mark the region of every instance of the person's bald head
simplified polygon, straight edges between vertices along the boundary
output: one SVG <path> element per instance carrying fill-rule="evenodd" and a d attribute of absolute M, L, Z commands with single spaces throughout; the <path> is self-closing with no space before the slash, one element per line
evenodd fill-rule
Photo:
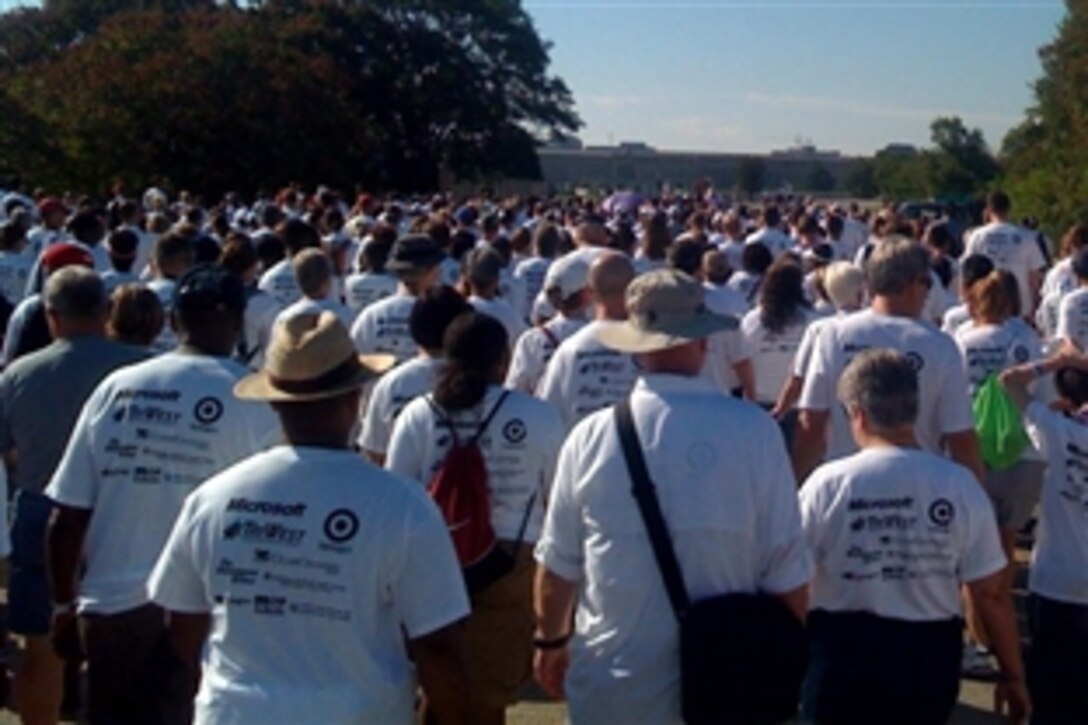
<path fill-rule="evenodd" d="M 577 227 L 575 235 L 575 242 L 578 246 L 601 247 L 606 247 L 610 245 L 611 238 L 606 227 L 602 223 L 595 221 L 587 221 L 582 223 Z"/>
<path fill-rule="evenodd" d="M 611 252 L 598 257 L 589 268 L 588 285 L 593 295 L 597 309 L 597 317 L 608 319 L 626 319 L 625 294 L 628 286 L 635 276 L 635 270 L 629 258 L 621 253 Z"/>

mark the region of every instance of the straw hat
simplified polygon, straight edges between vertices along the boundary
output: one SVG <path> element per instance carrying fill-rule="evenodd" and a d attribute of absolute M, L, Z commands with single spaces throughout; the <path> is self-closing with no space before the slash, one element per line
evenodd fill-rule
<path fill-rule="evenodd" d="M 334 397 L 360 387 L 394 366 L 395 358 L 388 355 L 359 356 L 347 330 L 334 313 L 325 311 L 319 315 L 305 314 L 290 318 L 275 326 L 272 339 L 267 351 L 264 369 L 241 380 L 234 387 L 234 395 L 241 400 L 280 402 L 305 402 Z"/>
<path fill-rule="evenodd" d="M 735 317 L 717 314 L 709 310 L 704 303 L 705 290 L 699 282 L 685 273 L 672 269 L 659 269 L 640 275 L 633 280 L 626 291 L 626 304 L 628 319 L 622 324 L 606 326 L 597 331 L 597 338 L 606 346 L 624 353 L 647 353 L 685 344 L 724 330 L 737 329 L 738 323 Z"/>

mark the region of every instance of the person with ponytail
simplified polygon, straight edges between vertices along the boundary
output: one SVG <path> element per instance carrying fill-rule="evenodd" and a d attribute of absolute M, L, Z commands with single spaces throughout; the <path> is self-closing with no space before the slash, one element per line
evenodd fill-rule
<path fill-rule="evenodd" d="M 1042 343 L 1037 333 L 1021 319 L 1019 287 L 1015 276 L 1008 271 L 997 269 L 972 285 L 966 295 L 966 304 L 972 319 L 956 328 L 954 338 L 961 351 L 968 380 L 970 394 L 973 398 L 989 377 L 999 375 L 1007 369 L 1042 358 Z M 1011 595 L 1015 566 L 1015 546 L 1018 533 L 1030 520 L 1038 503 L 1047 463 L 1035 448 L 1028 444 L 1014 464 L 1001 470 L 987 464 L 981 484 L 992 502 L 1007 563 L 1002 582 L 1004 595 Z M 972 640 L 964 654 L 964 674 L 987 675 L 993 669 L 988 648 L 988 637 L 971 606 L 968 610 L 968 623 Z M 1052 385 L 1045 379 L 1034 384 L 1032 392 L 1039 400 Z"/>
<path fill-rule="evenodd" d="M 502 386 L 509 360 L 507 332 L 499 320 L 482 313 L 468 312 L 451 321 L 444 336 L 445 361 L 432 393 L 416 399 L 405 408 L 395 422 L 385 467 L 390 471 L 426 485 L 434 478 L 455 441 L 465 444 L 478 435 L 477 444 L 484 459 L 491 506 L 491 522 L 501 547 L 506 547 L 516 560 L 512 570 L 489 586 L 471 594 L 472 614 L 465 625 L 465 653 L 471 680 L 471 723 L 504 723 L 506 707 L 516 702 L 520 688 L 531 676 L 533 620 L 532 603 L 533 547 L 541 531 L 547 495 L 563 434 L 562 422 L 550 405 L 521 392 L 505 390 Z"/>

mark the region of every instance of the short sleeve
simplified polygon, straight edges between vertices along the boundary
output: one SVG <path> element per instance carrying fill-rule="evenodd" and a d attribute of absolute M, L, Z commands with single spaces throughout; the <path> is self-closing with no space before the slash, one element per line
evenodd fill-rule
<path fill-rule="evenodd" d="M 539 375 L 538 365 L 534 364 L 532 344 L 534 336 L 541 334 L 529 329 L 519 337 L 515 345 L 505 384 L 507 388 L 532 394 L 536 379 Z"/>
<path fill-rule="evenodd" d="M 1050 409 L 1039 401 L 1032 401 L 1024 411 L 1023 416 L 1026 431 L 1044 460 L 1049 460 L 1052 453 L 1062 451 L 1064 447 L 1064 433 L 1063 429 L 1065 422 L 1060 414 Z"/>
<path fill-rule="evenodd" d="M 1073 295 L 1066 295 L 1062 300 L 1058 308 L 1057 325 L 1055 333 L 1055 337 L 1061 339 L 1075 340 L 1075 336 L 1073 330 L 1074 326 L 1074 322 L 1071 318 L 1076 307 L 1074 303 Z"/>
<path fill-rule="evenodd" d="M 371 329 L 371 322 L 373 315 L 374 306 L 372 305 L 363 310 L 356 318 L 351 328 L 350 333 L 352 339 L 358 352 L 362 354 L 372 353 L 376 351 L 375 341 Z"/>
<path fill-rule="evenodd" d="M 963 358 L 956 344 L 947 338 L 941 338 L 946 350 L 945 359 L 942 365 L 943 374 L 941 388 L 938 394 L 938 420 L 939 432 L 943 435 L 974 429 L 974 422 L 968 392 L 968 380 Z"/>
<path fill-rule="evenodd" d="M 803 372 L 804 382 L 798 406 L 799 410 L 830 411 L 836 399 L 835 388 L 838 376 L 834 368 L 833 354 L 836 336 L 831 328 L 817 336 L 807 368 Z"/>
<path fill-rule="evenodd" d="M 10 417 L 12 388 L 11 377 L 7 374 L 2 374 L 0 378 L 0 454 L 10 451 L 14 446 Z"/>
<path fill-rule="evenodd" d="M 1004 568 L 1007 561 L 1001 546 L 999 533 L 993 508 L 987 496 L 965 469 L 962 473 L 966 479 L 964 484 L 967 495 L 968 528 L 960 570 L 961 581 L 969 583 L 988 577 Z"/>
<path fill-rule="evenodd" d="M 569 408 L 565 403 L 563 384 L 568 376 L 567 358 L 561 345 L 545 369 L 544 374 L 537 388 L 536 396 L 553 407 L 567 423 L 565 417 Z"/>
<path fill-rule="evenodd" d="M 105 398 L 105 384 L 101 384 L 82 408 L 64 453 L 45 492 L 46 495 L 60 505 L 84 509 L 94 509 L 98 494 L 98 477 L 93 451 L 93 439 L 91 429 L 95 417 Z"/>
<path fill-rule="evenodd" d="M 1025 252 L 1026 268 L 1032 272 L 1038 272 L 1046 267 L 1046 261 L 1042 253 L 1040 246 L 1032 232 L 1025 230 Z"/>
<path fill-rule="evenodd" d="M 577 482 L 577 462 L 582 459 L 578 432 L 583 429 L 577 426 L 568 437 L 560 450 L 555 476 L 551 488 L 551 495 L 542 533 L 535 551 L 535 556 L 539 564 L 563 579 L 574 582 L 582 580 L 584 569 L 583 542 L 585 534 L 579 505 L 576 500 L 575 489 Z M 590 421 L 583 421 L 582 426 L 588 425 Z"/>
<path fill-rule="evenodd" d="M 6 557 L 10 555 L 11 551 L 11 543 L 9 526 L 8 507 L 7 496 L 4 495 L 0 497 L 0 557 Z M 8 491 L 6 470 L 4 466 L 0 466 L 0 485 L 3 491 Z"/>
<path fill-rule="evenodd" d="M 176 521 L 169 537 L 148 580 L 147 591 L 150 599 L 169 611 L 194 614 L 210 612 L 212 608 L 205 580 L 201 573 L 201 567 L 194 553 L 198 550 L 196 539 L 200 534 L 195 519 L 196 497 L 190 496 L 186 501 Z"/>
<path fill-rule="evenodd" d="M 820 468 L 817 468 L 806 480 L 798 493 L 798 499 L 802 529 L 812 552 L 819 556 L 822 548 L 820 534 L 825 528 L 823 505 L 823 489 L 826 485 Z"/>
<path fill-rule="evenodd" d="M 428 403 L 422 398 L 418 398 L 406 407 L 395 421 L 389 443 L 385 465 L 387 470 L 406 478 L 426 484 L 428 479 L 425 456 L 424 441 L 433 434 L 426 427 L 426 407 Z"/>
<path fill-rule="evenodd" d="M 358 442 L 363 451 L 385 455 L 389 446 L 391 434 L 391 422 L 389 412 L 389 403 L 391 395 L 390 377 L 384 375 L 376 384 L 367 402 Z"/>
<path fill-rule="evenodd" d="M 396 572 L 390 587 L 407 636 L 414 639 L 427 635 L 468 616 L 470 609 L 461 568 L 456 558 L 449 533 L 436 508 L 421 502 L 409 516 L 403 550 L 402 568 Z"/>
<path fill-rule="evenodd" d="M 764 417 L 759 443 L 760 456 L 752 463 L 760 469 L 758 494 L 760 502 L 757 534 L 762 540 L 759 549 L 762 553 L 759 575 L 759 589 L 774 594 L 788 592 L 808 582 L 812 573 L 812 563 L 802 524 L 794 473 L 778 426 L 768 417 Z"/>
<path fill-rule="evenodd" d="M 803 378 L 811 361 L 822 325 L 818 324 L 810 324 L 805 330 L 795 355 L 792 373 L 793 377 Z"/>

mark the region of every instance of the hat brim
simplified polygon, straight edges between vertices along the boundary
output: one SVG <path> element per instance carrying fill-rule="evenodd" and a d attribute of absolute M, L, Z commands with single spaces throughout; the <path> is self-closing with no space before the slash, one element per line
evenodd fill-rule
<path fill-rule="evenodd" d="M 288 392 L 279 388 L 274 384 L 267 371 L 260 371 L 249 375 L 236 383 L 233 390 L 235 396 L 238 400 L 260 402 L 310 402 L 335 397 L 359 388 L 382 375 L 396 364 L 396 358 L 390 355 L 359 355 L 360 368 L 354 375 L 326 389 L 309 393 Z"/>
<path fill-rule="evenodd" d="M 446 255 L 440 251 L 436 251 L 435 253 L 421 256 L 419 258 L 410 260 L 397 260 L 391 259 L 387 261 L 386 268 L 394 272 L 413 271 L 411 270 L 429 269 L 440 264 Z"/>
<path fill-rule="evenodd" d="M 648 330 L 636 326 L 629 320 L 621 324 L 605 326 L 595 332 L 597 339 L 607 347 L 624 353 L 637 354 L 653 352 L 686 344 L 709 336 L 715 333 L 738 329 L 739 323 L 735 317 L 717 314 L 707 310 L 703 310 L 691 317 L 666 329 Z"/>

